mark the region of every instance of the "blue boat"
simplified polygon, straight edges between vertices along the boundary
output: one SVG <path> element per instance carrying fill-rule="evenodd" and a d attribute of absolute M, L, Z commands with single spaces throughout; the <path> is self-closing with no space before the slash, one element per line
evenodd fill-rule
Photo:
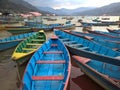
<path fill-rule="evenodd" d="M 89 58 L 103 62 L 105 62 L 111 64 L 120 66 L 120 52 L 115 51 L 111 49 L 101 45 L 97 43 L 92 42 L 89 40 L 87 40 L 72 34 L 71 33 L 66 31 L 67 32 L 64 32 L 60 30 L 56 30 L 54 31 L 56 35 L 60 38 L 67 47 L 69 51 L 73 54 L 78 55 Z"/>
<path fill-rule="evenodd" d="M 13 36 L 8 37 L 0 40 L 0 51 L 2 51 L 16 46 L 23 40 L 28 37 L 36 33 L 34 32 L 31 33 L 21 34 Z"/>
<path fill-rule="evenodd" d="M 93 60 L 88 58 L 83 57 L 74 55 L 73 57 L 72 55 L 73 59 L 83 72 L 87 75 L 92 79 L 106 90 L 120 90 L 120 66 L 117 66 L 105 63 L 98 61 Z"/>
<path fill-rule="evenodd" d="M 24 73 L 24 74 L 21 86 L 21 90 L 66 90 L 68 83 L 70 75 L 71 66 L 70 57 L 69 53 L 63 43 L 55 36 L 48 40 L 50 41 L 45 42 L 34 54 L 30 60 L 28 64 Z"/>
<path fill-rule="evenodd" d="M 120 29 L 117 30 L 108 28 L 106 29 L 111 33 L 113 33 L 120 34 Z M 120 36 L 120 35 L 119 34 L 119 36 Z"/>
<path fill-rule="evenodd" d="M 107 37 L 115 38 L 119 38 L 120 40 L 120 34 L 112 33 L 105 32 L 99 31 L 94 31 L 86 30 L 90 33 L 93 33 L 99 35 L 101 35 Z"/>
<path fill-rule="evenodd" d="M 69 32 L 79 37 L 81 37 L 92 41 L 100 44 L 108 47 L 114 50 L 119 51 L 120 51 L 120 39 L 116 39 L 108 37 L 105 37 L 97 35 L 90 33 L 84 33 L 75 31 L 71 31 Z"/>
<path fill-rule="evenodd" d="M 79 22 L 83 25 L 81 26 L 109 26 L 109 23 L 96 22 Z"/>

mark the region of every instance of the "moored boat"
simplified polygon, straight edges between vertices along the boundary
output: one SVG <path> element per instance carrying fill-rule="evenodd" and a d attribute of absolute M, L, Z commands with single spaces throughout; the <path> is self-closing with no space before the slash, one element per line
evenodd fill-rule
<path fill-rule="evenodd" d="M 120 34 L 120 30 L 118 28 L 118 30 L 107 28 L 107 30 L 111 33 L 115 33 Z"/>
<path fill-rule="evenodd" d="M 24 62 L 28 61 L 32 54 L 46 41 L 46 36 L 43 30 L 40 31 L 33 35 L 29 37 L 20 43 L 16 48 L 12 56 L 12 60 L 16 61 L 18 64 L 18 65 L 22 65 Z"/>
<path fill-rule="evenodd" d="M 108 37 L 105 37 L 97 35 L 90 33 L 84 33 L 75 31 L 71 31 L 69 32 L 79 37 L 81 37 L 95 42 L 108 47 L 114 50 L 119 51 L 120 51 L 120 39 L 116 39 Z"/>
<path fill-rule="evenodd" d="M 105 62 L 111 64 L 120 66 L 120 57 L 119 59 L 120 55 L 120 52 L 115 51 L 111 49 L 96 43 L 90 41 L 77 36 L 72 34 L 71 33 L 66 31 L 66 33 L 64 30 L 64 32 L 60 30 L 55 30 L 55 34 L 61 39 L 59 40 L 62 40 L 64 44 L 66 44 L 67 47 L 69 51 L 73 54 L 77 55 L 81 55 L 81 56 L 89 58 L 103 62 Z"/>
<path fill-rule="evenodd" d="M 36 34 L 32 32 L 32 33 L 19 34 L 19 35 L 12 36 L 5 38 L 1 39 L 0 42 L 0 51 L 2 51 L 16 46 L 23 40 L 28 37 L 34 34 Z"/>
<path fill-rule="evenodd" d="M 91 78 L 97 83 L 105 89 L 108 90 L 119 90 L 120 88 L 120 76 L 119 78 L 120 74 L 120 66 L 117 66 L 105 63 L 98 61 L 97 61 L 87 58 L 79 56 L 77 56 L 73 55 L 73 57 L 72 55 L 73 59 L 83 72 L 89 76 Z"/>
<path fill-rule="evenodd" d="M 22 78 L 21 90 L 53 90 L 66 90 L 67 88 L 68 83 L 70 75 L 71 66 L 70 57 L 69 53 L 63 43 L 55 36 L 54 36 L 42 45 L 34 54 L 30 60 L 28 64 L 24 73 L 23 80 Z"/>
<path fill-rule="evenodd" d="M 99 35 L 101 35 L 107 37 L 115 38 L 119 38 L 120 40 L 120 35 L 115 33 L 111 33 L 99 31 L 95 31 L 87 30 L 89 33 L 93 33 Z"/>

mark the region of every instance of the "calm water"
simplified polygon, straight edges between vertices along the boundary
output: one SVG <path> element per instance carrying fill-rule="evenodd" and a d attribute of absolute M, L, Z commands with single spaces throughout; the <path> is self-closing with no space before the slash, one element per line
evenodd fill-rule
<path fill-rule="evenodd" d="M 11 56 L 15 48 L 11 48 L 13 49 L 9 49 L 2 52 L 0 52 L 0 90 L 19 90 L 18 87 L 20 84 L 19 80 L 20 81 L 23 75 L 23 73 L 25 69 L 26 65 L 25 65 L 21 67 L 15 67 L 17 66 L 16 63 L 11 60 Z M 105 90 L 97 84 L 82 72 L 81 73 L 80 67 L 79 69 L 73 61 L 72 62 L 72 68 L 70 80 L 68 88 L 68 90 Z M 53 17 L 51 18 L 55 18 L 59 19 L 56 21 L 52 21 L 48 22 L 44 20 L 44 23 L 48 24 L 53 23 L 65 23 L 66 20 L 62 20 L 61 17 Z M 105 27 L 100 27 L 96 26 L 98 27 L 92 27 L 93 30 L 107 31 L 106 30 L 107 27 L 103 26 Z M 10 33 L 6 32 L 5 33 L 4 31 L 0 33 L 0 38 L 6 37 L 11 35 Z M 81 18 L 83 17 L 74 17 L 76 18 L 72 20 L 72 23 L 74 23 L 78 26 L 81 24 L 76 21 Z M 46 32 L 47 36 L 47 38 L 51 37 L 53 34 L 53 32 Z M 76 27 L 75 31 L 80 31 L 80 32 L 82 31 L 82 27 L 77 27 Z M 90 20 L 96 17 L 89 17 L 87 18 L 86 19 L 86 20 Z M 118 28 L 118 26 L 117 26 L 111 26 L 109 27 Z"/>

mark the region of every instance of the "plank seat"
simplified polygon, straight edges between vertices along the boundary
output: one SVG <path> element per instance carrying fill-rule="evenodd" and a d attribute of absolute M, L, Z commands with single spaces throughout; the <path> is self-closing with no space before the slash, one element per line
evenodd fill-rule
<path fill-rule="evenodd" d="M 32 39 L 32 41 L 46 41 L 43 39 Z"/>
<path fill-rule="evenodd" d="M 39 60 L 35 63 L 40 64 L 64 64 L 65 62 L 65 60 Z"/>
<path fill-rule="evenodd" d="M 80 47 L 77 49 L 85 50 L 89 49 L 89 47 Z"/>
<path fill-rule="evenodd" d="M 68 41 L 66 42 L 63 43 L 66 44 L 76 43 L 76 41 Z"/>
<path fill-rule="evenodd" d="M 51 44 L 51 46 L 58 46 L 58 44 Z"/>
<path fill-rule="evenodd" d="M 81 44 L 71 44 L 70 46 L 72 47 L 81 46 L 83 45 Z"/>
<path fill-rule="evenodd" d="M 32 80 L 63 80 L 64 78 L 64 76 L 32 76 Z"/>
<path fill-rule="evenodd" d="M 28 43 L 25 45 L 31 45 L 35 46 L 33 45 L 37 46 L 38 45 L 39 46 L 43 44 L 39 44 L 35 43 L 37 44 L 33 43 Z"/>
<path fill-rule="evenodd" d="M 62 54 L 64 52 L 60 51 L 49 51 L 45 52 L 42 53 L 46 54 Z"/>
<path fill-rule="evenodd" d="M 43 38 L 43 36 L 38 36 L 39 38 Z"/>
<path fill-rule="evenodd" d="M 34 48 L 22 48 L 22 50 L 31 50 L 29 51 L 34 50 L 38 50 Z"/>

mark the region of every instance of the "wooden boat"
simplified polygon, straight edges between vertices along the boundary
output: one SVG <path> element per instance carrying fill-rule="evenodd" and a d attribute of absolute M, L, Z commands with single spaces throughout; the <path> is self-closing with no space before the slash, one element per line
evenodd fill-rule
<path fill-rule="evenodd" d="M 70 75 L 71 70 L 71 66 L 70 57 L 69 53 L 63 43 L 55 36 L 54 36 L 41 46 L 34 54 L 30 60 L 28 64 L 24 73 L 24 74 L 21 86 L 21 90 L 66 90 L 67 88 L 68 83 Z"/>
<path fill-rule="evenodd" d="M 23 40 L 28 37 L 36 33 L 31 32 L 33 33 L 18 34 L 20 35 L 11 36 L 0 40 L 0 51 L 2 51 L 16 46 Z"/>
<path fill-rule="evenodd" d="M 86 30 L 90 33 L 94 33 L 95 34 L 104 36 L 114 38 L 119 38 L 120 40 L 120 35 L 115 33 L 111 33 L 99 31 L 94 31 Z"/>
<path fill-rule="evenodd" d="M 83 26 L 87 26 L 85 25 L 90 26 L 109 26 L 109 24 L 108 23 L 96 22 L 82 22 L 84 21 L 80 22 L 82 25 Z"/>
<path fill-rule="evenodd" d="M 11 28 L 5 28 L 7 31 L 13 34 L 19 34 L 32 32 L 34 31 L 29 27 L 20 27 L 22 28 L 18 27 L 14 28 L 13 27 Z"/>
<path fill-rule="evenodd" d="M 71 33 L 79 37 L 81 37 L 92 41 L 100 44 L 108 47 L 114 50 L 119 51 L 120 51 L 120 39 L 116 39 L 112 38 L 108 37 L 110 38 L 106 37 L 100 36 L 92 34 L 87 33 L 83 33 L 75 31 L 70 31 Z"/>
<path fill-rule="evenodd" d="M 67 47 L 69 51 L 73 54 L 78 55 L 89 58 L 103 62 L 105 62 L 111 64 L 120 66 L 120 57 L 119 59 L 120 55 L 120 52 L 115 51 L 111 49 L 101 45 L 97 43 L 92 42 L 88 40 L 82 38 L 72 34 L 72 33 L 66 31 L 66 33 L 64 30 L 64 32 L 60 30 L 55 30 L 55 34 L 60 38 Z"/>
<path fill-rule="evenodd" d="M 72 56 L 73 58 L 73 59 L 83 72 L 89 76 L 91 78 L 97 83 L 101 86 L 106 90 L 120 90 L 120 66 L 117 66 L 105 63 L 98 61 L 93 60 L 91 59 L 79 56 L 74 56 L 76 55 Z"/>
<path fill-rule="evenodd" d="M 22 65 L 24 62 L 28 61 L 32 54 L 40 47 L 41 47 L 41 46 L 46 40 L 46 36 L 43 30 L 40 31 L 33 35 L 29 37 L 18 45 L 15 50 L 12 56 L 12 60 L 16 61 L 18 64 L 18 65 Z"/>
<path fill-rule="evenodd" d="M 120 34 L 120 30 L 118 28 L 118 30 L 107 28 L 107 30 L 111 33 L 115 33 Z M 119 34 L 119 36 L 120 36 L 120 35 Z"/>

